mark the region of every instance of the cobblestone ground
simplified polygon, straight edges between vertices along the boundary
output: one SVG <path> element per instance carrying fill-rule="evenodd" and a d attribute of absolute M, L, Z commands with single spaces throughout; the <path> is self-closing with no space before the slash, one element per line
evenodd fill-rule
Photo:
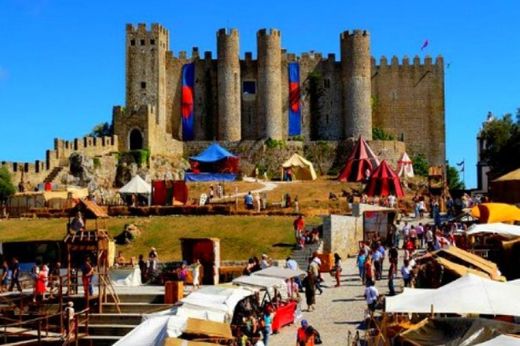
<path fill-rule="evenodd" d="M 341 280 L 341 286 L 336 289 L 334 278 L 328 274 L 323 275 L 325 282 L 322 283 L 323 288 L 323 294 L 316 297 L 316 309 L 311 312 L 307 312 L 303 293 L 303 318 L 307 320 L 310 324 L 320 332 L 324 345 L 346 345 L 348 340 L 348 331 L 354 336 L 358 327 L 361 323 L 365 316 L 366 304 L 364 297 L 364 289 L 359 278 L 354 257 L 343 261 L 343 274 Z M 294 325 L 283 327 L 279 334 L 271 336 L 269 340 L 269 346 L 280 346 L 295 345 L 297 328 L 299 327 L 300 319 Z M 380 294 L 388 294 L 386 272 L 388 268 L 388 262 L 385 261 L 384 269 L 385 273 L 382 280 L 378 281 L 376 284 Z M 402 284 L 402 280 L 394 280 L 398 293 Z M 363 336 L 364 330 L 359 330 L 360 335 Z"/>

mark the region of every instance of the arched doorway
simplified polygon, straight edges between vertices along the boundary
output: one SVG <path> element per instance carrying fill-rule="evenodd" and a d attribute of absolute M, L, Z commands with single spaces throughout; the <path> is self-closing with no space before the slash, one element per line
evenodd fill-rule
<path fill-rule="evenodd" d="M 136 128 L 132 129 L 129 135 L 129 149 L 132 150 L 136 150 L 143 149 L 143 136 L 140 130 Z"/>

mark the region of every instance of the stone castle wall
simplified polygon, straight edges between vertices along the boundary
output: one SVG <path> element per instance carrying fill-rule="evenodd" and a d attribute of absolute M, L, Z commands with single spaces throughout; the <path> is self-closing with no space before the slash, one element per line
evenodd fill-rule
<path fill-rule="evenodd" d="M 445 163 L 445 156 L 444 77 L 444 65 L 443 60 L 440 56 L 433 63 L 431 57 L 426 57 L 422 64 L 419 57 L 415 57 L 411 63 L 405 56 L 401 63 L 395 55 L 389 64 L 385 57 L 381 58 L 378 65 L 373 59 L 372 64 L 372 85 L 373 125 L 393 134 L 398 138 L 402 138 L 407 145 L 410 155 L 421 153 L 425 155 L 431 165 L 441 165 Z"/>
<path fill-rule="evenodd" d="M 195 137 L 196 141 L 215 140 L 258 140 L 264 138 L 287 139 L 289 98 L 288 63 L 298 61 L 300 66 L 302 137 L 307 141 L 338 141 L 361 134 L 369 140 L 374 126 L 382 129 L 407 143 L 412 154 L 423 153 L 431 164 L 443 164 L 445 159 L 444 75 L 442 58 L 437 58 L 434 64 L 428 56 L 422 64 L 417 56 L 411 64 L 405 57 L 400 65 L 395 56 L 389 64 L 384 56 L 378 64 L 370 56 L 370 35 L 365 31 L 343 32 L 340 37 L 341 55 L 339 62 L 332 53 L 325 58 L 318 52 L 302 53 L 300 57 L 281 49 L 281 33 L 274 29 L 262 29 L 257 34 L 257 59 L 248 51 L 242 59 L 238 58 L 239 42 L 238 31 L 221 29 L 217 33 L 218 54 L 215 60 L 210 51 L 200 56 L 195 46 L 190 56 L 183 50 L 176 55 L 169 50 L 169 36 L 166 29 L 154 23 L 149 30 L 141 24 L 136 27 L 129 26 L 127 34 L 127 109 L 148 104 L 154 106 L 156 131 L 148 135 L 148 147 L 158 147 L 164 136 L 182 141 L 180 118 L 182 65 L 191 62 L 195 64 L 194 109 Z M 136 126 L 141 121 L 141 127 L 150 126 L 145 117 L 133 119 L 125 118 Z M 156 87 L 145 90 L 139 89 L 142 78 Z M 253 84 L 254 93 L 244 93 L 245 83 Z M 158 48 L 150 44 L 151 40 L 161 43 Z M 122 139 L 129 134 L 116 132 Z M 317 94 L 312 95 L 312 81 Z"/>
<path fill-rule="evenodd" d="M 33 162 L 16 162 L 2 161 L 1 165 L 5 167 L 11 174 L 13 183 L 17 184 L 22 180 L 31 187 L 35 187 L 37 184 L 42 183 L 45 179 L 52 171 L 55 167 L 64 167 L 68 165 L 68 157 L 74 152 L 79 152 L 92 157 L 106 155 L 114 152 L 118 152 L 118 137 L 116 135 L 104 137 L 83 137 L 70 140 L 64 140 L 56 138 L 54 141 L 54 150 L 46 150 L 46 156 L 45 160 L 37 160 Z"/>

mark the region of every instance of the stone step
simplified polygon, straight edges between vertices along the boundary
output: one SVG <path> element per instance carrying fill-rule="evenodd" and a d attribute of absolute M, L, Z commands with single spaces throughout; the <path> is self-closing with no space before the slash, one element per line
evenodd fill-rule
<path fill-rule="evenodd" d="M 137 325 L 141 323 L 143 314 L 139 313 L 102 313 L 104 314 L 90 313 L 89 316 L 89 323 L 96 324 L 118 324 L 133 325 Z"/>
<path fill-rule="evenodd" d="M 89 323 L 88 328 L 88 335 L 99 336 L 123 336 L 130 332 L 130 331 L 136 327 L 135 325 L 131 325 L 123 324 L 125 325 L 115 324 L 111 325 L 99 324 L 93 324 Z"/>
<path fill-rule="evenodd" d="M 137 303 L 120 303 L 119 306 L 121 313 L 147 313 L 156 312 L 169 309 L 173 306 L 172 305 L 166 304 L 159 304 Z M 103 313 L 117 313 L 118 311 L 115 303 L 103 303 Z"/>
<path fill-rule="evenodd" d="M 118 297 L 121 303 L 143 303 L 158 304 L 162 304 L 164 301 L 164 294 L 118 294 Z M 112 300 L 112 298 L 109 294 L 107 297 L 108 301 Z"/>
<path fill-rule="evenodd" d="M 84 337 L 79 340 L 79 345 L 92 346 L 90 345 L 103 346 L 110 346 L 114 344 L 121 339 L 121 336 L 98 335 L 89 335 Z"/>

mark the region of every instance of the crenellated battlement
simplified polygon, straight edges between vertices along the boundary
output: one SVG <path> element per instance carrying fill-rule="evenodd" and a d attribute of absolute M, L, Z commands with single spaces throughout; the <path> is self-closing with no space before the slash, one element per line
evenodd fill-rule
<path fill-rule="evenodd" d="M 220 28 L 217 32 L 217 38 L 220 37 L 229 37 L 238 38 L 239 34 L 238 29 L 234 28 Z"/>
<path fill-rule="evenodd" d="M 370 33 L 366 30 L 354 29 L 356 30 L 348 31 L 350 30 L 345 31 L 340 34 L 340 39 L 346 39 L 354 37 L 361 37 L 368 38 L 370 37 Z"/>
<path fill-rule="evenodd" d="M 280 37 L 281 33 L 280 34 L 280 30 L 272 28 L 266 29 L 268 28 L 264 28 L 257 31 L 257 37 Z"/>
<path fill-rule="evenodd" d="M 439 55 L 435 58 L 435 62 L 433 62 L 433 59 L 427 54 L 421 63 L 421 59 L 417 54 L 411 63 L 408 56 L 404 56 L 401 60 L 395 55 L 391 57 L 390 64 L 385 56 L 381 56 L 378 61 L 372 56 L 371 62 L 373 68 L 384 68 L 386 67 L 392 68 L 424 67 L 433 67 L 431 66 L 440 67 L 444 67 L 444 62 L 443 57 Z"/>
<path fill-rule="evenodd" d="M 168 35 L 168 30 L 164 27 L 161 25 L 157 23 L 152 23 L 148 29 L 147 25 L 144 23 L 138 23 L 137 25 L 129 24 L 126 25 L 126 30 L 127 34 L 145 34 L 151 32 L 163 34 Z"/>

